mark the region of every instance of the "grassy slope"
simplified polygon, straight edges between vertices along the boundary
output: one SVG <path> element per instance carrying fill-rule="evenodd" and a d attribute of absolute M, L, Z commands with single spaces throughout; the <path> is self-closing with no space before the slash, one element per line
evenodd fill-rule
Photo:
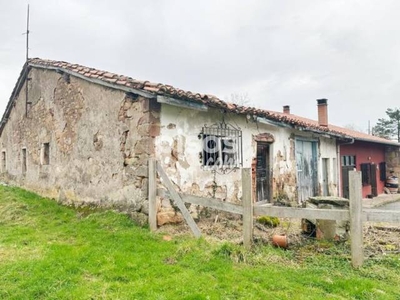
<path fill-rule="evenodd" d="M 110 212 L 97 212 L 84 216 L 81 212 L 59 205 L 55 202 L 16 188 L 0 187 L 0 299 L 217 299 L 400 299 L 399 257 L 388 257 L 367 262 L 365 267 L 357 271 L 350 268 L 347 255 L 340 255 L 340 246 L 334 246 L 321 253 L 308 252 L 300 262 L 293 251 L 283 251 L 266 246 L 259 246 L 252 252 L 246 252 L 240 246 L 228 244 L 216 244 L 188 237 L 178 238 L 168 242 L 163 240 L 162 236 L 149 233 L 147 229 L 137 227 L 125 216 Z"/>

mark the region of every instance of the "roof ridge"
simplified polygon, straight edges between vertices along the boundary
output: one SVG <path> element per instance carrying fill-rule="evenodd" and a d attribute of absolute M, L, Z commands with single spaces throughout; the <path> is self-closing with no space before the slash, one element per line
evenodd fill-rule
<path fill-rule="evenodd" d="M 318 121 L 299 116 L 292 114 L 287 114 L 280 112 L 235 104 L 224 101 L 213 95 L 193 92 L 180 89 L 168 84 L 159 83 L 135 79 L 131 77 L 73 63 L 48 59 L 34 58 L 29 58 L 27 64 L 34 67 L 38 66 L 56 69 L 63 69 L 75 73 L 84 78 L 97 80 L 97 82 L 102 81 L 117 88 L 130 88 L 143 91 L 155 95 L 169 96 L 187 101 L 197 102 L 212 107 L 223 109 L 228 112 L 239 114 L 248 114 L 257 117 L 266 118 L 273 121 L 286 123 L 292 126 L 296 126 L 320 133 L 324 133 L 345 138 L 366 139 L 372 142 L 400 145 L 400 144 L 378 137 L 368 135 L 364 133 L 351 130 L 330 124 L 327 127 L 319 125 Z"/>

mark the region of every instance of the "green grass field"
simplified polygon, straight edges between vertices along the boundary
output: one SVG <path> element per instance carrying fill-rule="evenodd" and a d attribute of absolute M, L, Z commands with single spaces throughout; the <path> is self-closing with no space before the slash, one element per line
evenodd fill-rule
<path fill-rule="evenodd" d="M 318 244 L 311 242 L 302 249 L 284 251 L 267 245 L 258 245 L 251 251 L 245 251 L 242 246 L 226 243 L 207 242 L 203 239 L 196 240 L 190 236 L 174 237 L 172 241 L 164 241 L 161 234 L 151 234 L 148 229 L 138 227 L 126 216 L 111 212 L 84 212 L 59 205 L 55 201 L 42 198 L 32 193 L 17 188 L 0 187 L 0 299 L 400 299 L 400 256 L 388 256 L 367 260 L 365 266 L 359 270 L 354 270 L 350 267 L 347 245 Z M 313 251 L 319 247 L 324 247 L 323 254 Z"/>

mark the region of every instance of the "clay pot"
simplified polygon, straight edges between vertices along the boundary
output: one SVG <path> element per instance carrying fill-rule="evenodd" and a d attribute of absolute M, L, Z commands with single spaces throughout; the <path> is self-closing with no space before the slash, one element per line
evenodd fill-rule
<path fill-rule="evenodd" d="M 286 249 L 288 246 L 288 240 L 286 235 L 273 235 L 272 238 L 272 243 L 274 246 Z"/>

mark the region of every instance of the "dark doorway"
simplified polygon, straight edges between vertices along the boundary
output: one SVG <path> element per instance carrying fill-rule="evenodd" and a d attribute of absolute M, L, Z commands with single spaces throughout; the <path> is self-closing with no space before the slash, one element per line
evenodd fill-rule
<path fill-rule="evenodd" d="M 270 154 L 270 147 L 268 143 L 257 142 L 257 151 L 256 174 L 256 201 L 266 201 L 264 200 L 270 201 L 270 195 L 271 191 L 270 184 L 270 168 L 269 164 Z"/>
<path fill-rule="evenodd" d="M 370 171 L 371 169 L 371 194 L 375 197 L 379 196 L 378 195 L 377 184 L 377 168 L 376 164 L 371 164 Z"/>

